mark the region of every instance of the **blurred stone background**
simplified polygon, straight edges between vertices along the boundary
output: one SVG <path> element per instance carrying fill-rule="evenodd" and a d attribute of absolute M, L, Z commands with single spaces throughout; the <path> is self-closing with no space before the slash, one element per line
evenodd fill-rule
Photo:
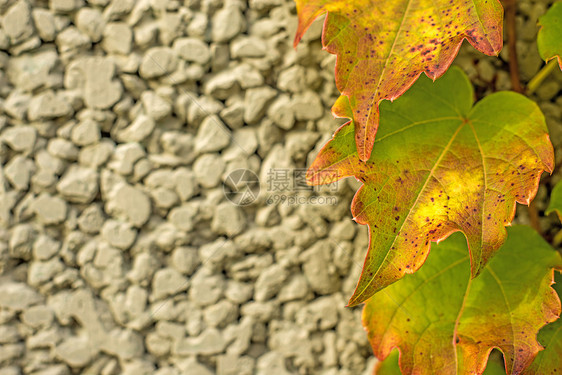
<path fill-rule="evenodd" d="M 349 207 L 358 183 L 349 179 L 314 191 L 302 186 L 302 173 L 342 120 L 333 119 L 329 110 L 338 95 L 334 81 L 335 57 L 321 50 L 321 20 L 314 23 L 296 50 L 291 46 L 297 22 L 292 0 L 50 0 L 0 0 L 0 375 L 32 374 L 39 375 L 93 374 L 282 375 L 286 374 L 369 375 L 375 362 L 360 321 L 361 310 L 344 308 L 360 273 L 368 241 L 366 228 L 353 223 Z M 510 88 L 505 50 L 498 59 L 480 55 L 465 43 L 457 60 L 476 85 L 478 95 Z M 522 81 L 529 79 L 543 66 L 536 49 L 537 17 L 546 11 L 549 1 L 522 1 L 519 6 L 519 46 Z M 546 115 L 555 145 L 561 147 L 562 74 L 555 72 L 534 95 Z M 538 209 L 545 210 L 549 188 L 561 177 L 556 172 L 539 190 Z M 547 235 L 554 236 L 561 224 L 552 216 L 541 220 Z M 232 202 L 237 193 L 256 192 L 260 194 L 239 205 Z M 235 173 L 240 170 L 253 171 L 257 180 L 248 180 Z M 523 210 L 516 221 L 527 221 Z"/>

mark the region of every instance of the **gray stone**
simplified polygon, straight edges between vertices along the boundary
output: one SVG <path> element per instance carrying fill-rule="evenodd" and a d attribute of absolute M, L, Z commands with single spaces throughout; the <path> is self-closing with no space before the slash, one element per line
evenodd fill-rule
<path fill-rule="evenodd" d="M 71 139 L 73 143 L 79 146 L 86 146 L 98 142 L 101 137 L 100 129 L 98 124 L 96 121 L 89 119 L 85 119 L 72 128 Z"/>
<path fill-rule="evenodd" d="M 55 42 L 60 54 L 75 54 L 81 51 L 87 50 L 91 48 L 91 41 L 87 35 L 83 33 L 73 26 L 69 26 L 62 31 L 58 33 L 55 39 Z"/>
<path fill-rule="evenodd" d="M 225 163 L 218 155 L 214 154 L 204 154 L 195 161 L 193 165 L 193 170 L 197 181 L 202 187 L 209 188 L 215 187 L 219 184 L 221 177 L 225 167 Z"/>
<path fill-rule="evenodd" d="M 139 68 L 139 73 L 142 78 L 149 79 L 157 78 L 173 72 L 176 68 L 178 64 L 177 56 L 175 54 L 173 50 L 168 47 L 153 47 L 146 52 Z"/>
<path fill-rule="evenodd" d="M 223 202 L 216 207 L 211 226 L 212 230 L 218 234 L 223 234 L 232 237 L 242 232 L 246 226 L 246 219 L 244 211 L 240 207 L 236 206 L 230 202 Z"/>
<path fill-rule="evenodd" d="M 32 36 L 34 32 L 31 16 L 31 8 L 27 1 L 22 0 L 20 1 L 16 1 L 5 13 L 2 18 L 2 27 L 10 39 L 12 44 L 17 44 Z"/>
<path fill-rule="evenodd" d="M 254 58 L 265 57 L 267 50 L 267 44 L 263 39 L 253 36 L 245 37 L 238 38 L 232 42 L 230 46 L 231 54 L 232 58 Z"/>
<path fill-rule="evenodd" d="M 65 267 L 61 260 L 57 257 L 54 257 L 49 260 L 41 262 L 42 261 L 35 261 L 30 263 L 27 276 L 27 283 L 32 286 L 37 287 L 50 281 L 53 280 L 56 275 L 59 275 L 63 272 Z"/>
<path fill-rule="evenodd" d="M 240 87 L 238 83 L 238 78 L 233 70 L 226 70 L 228 71 L 223 71 L 211 77 L 205 84 L 204 90 L 206 94 L 220 100 L 225 100 L 235 95 L 240 91 Z"/>
<path fill-rule="evenodd" d="M 324 108 L 320 98 L 315 92 L 311 91 L 306 91 L 303 93 L 299 93 L 294 95 L 292 99 L 292 108 L 294 112 L 296 120 L 316 120 L 322 117 L 324 113 Z"/>
<path fill-rule="evenodd" d="M 83 33 L 87 35 L 92 41 L 96 43 L 100 41 L 104 32 L 105 22 L 103 18 L 102 14 L 98 9 L 89 7 L 84 7 L 79 10 L 76 15 L 75 20 L 76 27 Z"/>
<path fill-rule="evenodd" d="M 74 165 L 71 165 L 57 185 L 57 191 L 68 201 L 76 203 L 90 203 L 95 198 L 99 191 L 98 174 L 95 170 Z"/>
<path fill-rule="evenodd" d="M 175 354 L 183 356 L 188 355 L 211 355 L 223 352 L 226 346 L 226 343 L 219 331 L 213 328 L 207 328 L 202 334 L 197 337 L 191 337 L 185 338 L 176 342 L 173 349 Z"/>
<path fill-rule="evenodd" d="M 194 226 L 197 213 L 197 206 L 190 204 L 185 204 L 180 206 L 173 208 L 169 213 L 168 217 L 170 222 L 178 229 L 184 232 L 188 232 L 192 230 Z"/>
<path fill-rule="evenodd" d="M 2 134 L 2 140 L 8 144 L 14 151 L 20 152 L 24 152 L 28 153 L 32 151 L 36 141 L 37 137 L 37 131 L 31 126 L 25 125 L 20 126 L 12 127 L 6 129 Z"/>
<path fill-rule="evenodd" d="M 300 274 L 296 274 L 291 277 L 281 288 L 278 295 L 278 300 L 281 302 L 287 302 L 295 300 L 303 299 L 308 296 L 310 292 L 310 288 L 308 284 L 307 280 L 304 276 Z"/>
<path fill-rule="evenodd" d="M 178 247 L 171 253 L 171 266 L 183 274 L 188 276 L 192 274 L 196 269 L 199 263 L 198 255 L 196 249 L 191 248 L 187 247 Z"/>
<path fill-rule="evenodd" d="M 277 95 L 277 91 L 272 88 L 268 86 L 261 86 L 263 87 L 253 88 L 246 91 L 244 102 L 245 109 L 244 116 L 244 120 L 247 124 L 251 124 L 255 123 L 261 119 L 265 113 L 266 107 L 270 102 Z"/>
<path fill-rule="evenodd" d="M 142 103 L 147 115 L 151 118 L 157 121 L 162 119 L 171 113 L 172 107 L 171 103 L 169 101 L 152 91 L 146 91 L 142 93 L 141 98 Z"/>
<path fill-rule="evenodd" d="M 289 96 L 285 94 L 281 94 L 283 95 L 278 96 L 267 109 L 267 114 L 270 119 L 279 127 L 284 130 L 288 130 L 292 129 L 295 123 L 295 117 Z"/>
<path fill-rule="evenodd" d="M 212 30 L 211 34 L 213 42 L 227 42 L 233 38 L 241 32 L 244 26 L 244 19 L 238 7 L 234 6 L 228 6 L 215 13 L 212 19 Z"/>
<path fill-rule="evenodd" d="M 67 215 L 67 206 L 64 200 L 56 196 L 52 196 L 46 193 L 42 193 L 38 198 L 34 200 L 31 207 L 39 219 L 43 224 L 48 225 L 57 224 L 62 222 L 66 219 Z"/>
<path fill-rule="evenodd" d="M 244 128 L 234 130 L 232 137 L 232 141 L 229 146 L 222 154 L 225 160 L 229 161 L 241 158 L 241 159 L 245 159 L 254 154 L 257 149 L 258 145 L 257 137 L 255 129 L 250 127 L 242 127 Z"/>
<path fill-rule="evenodd" d="M 110 4 L 105 8 L 103 15 L 105 19 L 111 21 L 119 19 L 129 14 L 133 8 L 135 4 L 135 0 L 111 0 Z M 103 0 L 107 4 L 107 5 L 108 0 Z"/>
<path fill-rule="evenodd" d="M 280 72 L 277 80 L 277 84 L 278 88 L 284 91 L 295 93 L 301 92 L 305 90 L 306 86 L 305 72 L 305 68 L 299 65 L 294 65 Z"/>
<path fill-rule="evenodd" d="M 70 116 L 73 112 L 73 108 L 71 106 L 66 100 L 64 96 L 51 90 L 48 90 L 35 96 L 30 100 L 28 110 L 28 119 L 31 121 L 37 121 L 54 119 L 54 118 Z"/>
<path fill-rule="evenodd" d="M 135 118 L 131 124 L 126 128 L 118 132 L 117 136 L 120 141 L 127 142 L 141 142 L 147 138 L 151 134 L 154 129 L 156 124 L 152 118 L 148 116 L 141 114 Z"/>
<path fill-rule="evenodd" d="M 111 190 L 109 194 L 108 199 L 105 204 L 105 209 L 110 215 L 123 220 L 135 227 L 142 227 L 148 220 L 152 210 L 150 200 L 146 194 L 140 190 L 132 186 L 125 183 L 120 183 Z"/>
<path fill-rule="evenodd" d="M 132 246 L 137 236 L 137 232 L 130 224 L 116 221 L 114 220 L 106 220 L 101 229 L 101 234 L 104 239 L 111 245 L 122 250 L 126 250 Z"/>
<path fill-rule="evenodd" d="M 105 164 L 112 154 L 114 150 L 115 146 L 111 140 L 104 139 L 99 143 L 93 144 L 85 147 L 81 149 L 78 159 L 80 164 L 91 168 L 96 170 L 100 167 Z"/>
<path fill-rule="evenodd" d="M 57 254 L 60 248 L 60 242 L 53 239 L 45 235 L 39 235 L 35 241 L 33 245 L 33 258 L 40 260 L 47 260 Z"/>
<path fill-rule="evenodd" d="M 20 190 L 25 190 L 28 188 L 31 175 L 35 169 L 33 162 L 29 159 L 25 157 L 20 155 L 16 155 L 5 165 L 4 170 L 4 174 L 7 179 L 15 189 Z"/>
<path fill-rule="evenodd" d="M 20 120 L 24 119 L 27 113 L 29 105 L 29 101 L 31 100 L 31 95 L 22 92 L 17 90 L 11 91 L 3 104 L 3 108 L 4 112 L 13 118 Z"/>
<path fill-rule="evenodd" d="M 103 39 L 101 45 L 104 50 L 109 54 L 113 53 L 120 54 L 128 54 L 131 50 L 132 46 L 133 34 L 129 26 L 123 22 L 115 22 L 113 23 L 108 23 L 103 30 Z"/>
<path fill-rule="evenodd" d="M 171 268 L 165 268 L 157 271 L 154 275 L 152 282 L 152 293 L 151 298 L 158 299 L 174 295 L 182 291 L 186 290 L 189 285 L 188 279 L 175 269 Z"/>
<path fill-rule="evenodd" d="M 12 233 L 9 242 L 9 253 L 11 257 L 21 259 L 28 260 L 31 258 L 33 243 L 36 236 L 36 232 L 33 227 L 29 224 L 19 224 L 12 229 Z"/>
<path fill-rule="evenodd" d="M 254 300 L 261 302 L 268 300 L 275 296 L 279 292 L 285 281 L 289 275 L 288 271 L 282 266 L 278 264 L 273 264 L 261 273 L 256 282 L 254 292 Z"/>
<path fill-rule="evenodd" d="M 238 320 L 238 309 L 236 305 L 231 302 L 227 300 L 220 300 L 217 304 L 209 306 L 204 310 L 204 320 L 208 327 L 224 327 L 225 325 Z"/>
<path fill-rule="evenodd" d="M 222 296 L 225 282 L 223 276 L 219 274 L 212 274 L 207 268 L 200 268 L 191 279 L 191 285 L 189 291 L 189 298 L 195 303 L 200 306 L 207 306 L 216 303 Z"/>
<path fill-rule="evenodd" d="M 315 299 L 308 304 L 305 308 L 298 311 L 296 315 L 296 321 L 299 326 L 304 327 L 311 331 L 333 329 L 337 324 L 339 320 L 338 308 L 336 307 L 342 302 L 332 296 L 326 296 Z"/>
<path fill-rule="evenodd" d="M 32 16 L 35 27 L 40 38 L 45 42 L 51 42 L 55 39 L 56 33 L 56 29 L 54 15 L 46 9 L 38 8 L 34 8 L 32 11 Z"/>
<path fill-rule="evenodd" d="M 109 58 L 101 57 L 88 57 L 79 60 L 73 67 L 78 73 L 83 75 L 84 82 L 83 85 L 83 94 L 86 105 L 91 108 L 102 109 L 109 108 L 120 100 L 123 90 L 123 88 L 119 80 L 115 78 L 115 64 Z"/>
<path fill-rule="evenodd" d="M 63 138 L 53 138 L 49 140 L 47 147 L 48 152 L 55 157 L 71 161 L 75 161 L 78 157 L 79 152 L 78 148 L 69 141 Z"/>
<path fill-rule="evenodd" d="M 203 65 L 209 61 L 210 57 L 210 53 L 209 48 L 206 43 L 198 39 L 194 38 L 179 38 L 174 41 L 173 45 L 173 49 L 179 57 L 189 62 L 192 62 Z"/>
<path fill-rule="evenodd" d="M 230 142 L 231 135 L 230 132 L 222 122 L 216 115 L 205 117 L 199 128 L 195 142 L 195 150 L 200 153 L 220 151 L 227 146 Z"/>
<path fill-rule="evenodd" d="M 23 283 L 9 282 L 0 283 L 0 307 L 16 311 L 21 311 L 25 310 L 31 306 L 38 304 L 43 301 L 43 297 L 33 289 Z"/>
<path fill-rule="evenodd" d="M 217 375 L 254 375 L 255 359 L 248 356 L 239 357 L 235 355 L 229 354 L 218 356 L 217 367 Z"/>
<path fill-rule="evenodd" d="M 198 189 L 198 187 L 194 172 L 186 168 L 178 168 L 174 173 L 173 180 L 175 184 L 175 189 L 181 201 L 186 201 L 195 195 Z"/>
<path fill-rule="evenodd" d="M 341 283 L 336 268 L 331 259 L 330 253 L 333 251 L 330 243 L 326 241 L 319 241 L 304 253 L 302 254 L 303 264 L 303 270 L 308 281 L 313 291 L 319 294 L 323 295 L 337 292 L 340 288 Z"/>
<path fill-rule="evenodd" d="M 7 77 L 13 85 L 22 90 L 28 92 L 41 88 L 51 88 L 62 83 L 62 75 L 54 70 L 58 60 L 57 53 L 53 50 L 45 50 L 31 54 L 26 54 L 17 57 L 13 57 L 8 61 L 7 72 Z"/>
<path fill-rule="evenodd" d="M 137 143 L 125 143 L 117 146 L 108 165 L 109 168 L 118 173 L 122 175 L 129 175 L 133 173 L 135 163 L 142 158 L 146 156 L 145 150 L 142 146 Z"/>
<path fill-rule="evenodd" d="M 49 1 L 50 7 L 55 13 L 68 13 L 80 8 L 81 8 L 84 4 L 83 0 L 51 0 Z"/>
<path fill-rule="evenodd" d="M 30 327 L 34 328 L 49 327 L 54 319 L 54 315 L 52 310 L 48 306 L 44 305 L 38 305 L 27 308 L 21 315 L 21 319 L 23 323 Z"/>

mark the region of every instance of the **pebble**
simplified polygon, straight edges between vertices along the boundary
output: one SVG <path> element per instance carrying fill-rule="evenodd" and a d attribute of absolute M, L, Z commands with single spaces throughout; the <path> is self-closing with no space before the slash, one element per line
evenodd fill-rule
<path fill-rule="evenodd" d="M 64 174 L 57 185 L 57 190 L 67 201 L 78 203 L 90 203 L 95 198 L 99 191 L 98 174 L 95 170 L 74 165 L 71 165 L 67 171 Z"/>
<path fill-rule="evenodd" d="M 146 194 L 140 190 L 126 183 L 119 183 L 109 192 L 108 199 L 105 205 L 106 212 L 116 218 L 121 219 L 129 223 L 134 227 L 142 227 L 148 220 L 152 211 L 150 200 Z"/>
<path fill-rule="evenodd" d="M 63 222 L 67 216 L 67 203 L 59 197 L 50 195 L 46 193 L 43 193 L 33 201 L 31 208 L 35 213 L 40 221 L 41 222 L 46 225 L 51 225 Z"/>
<path fill-rule="evenodd" d="M 18 44 L 33 35 L 34 31 L 31 15 L 31 7 L 27 1 L 17 1 L 6 11 L 2 19 L 2 28 L 4 29 L 12 44 Z"/>
<path fill-rule="evenodd" d="M 216 208 L 211 225 L 213 231 L 218 234 L 223 234 L 232 237 L 240 233 L 245 229 L 247 221 L 244 212 L 238 207 L 229 202 L 220 203 Z"/>
<path fill-rule="evenodd" d="M 102 15 L 101 11 L 95 8 L 88 8 L 84 7 L 79 10 L 76 14 L 75 22 L 76 26 L 80 31 L 88 36 L 92 42 L 96 43 L 100 41 L 104 33 L 104 28 L 106 23 Z"/>
<path fill-rule="evenodd" d="M 179 38 L 174 41 L 173 45 L 173 49 L 179 57 L 189 62 L 193 62 L 201 65 L 205 65 L 209 60 L 211 55 L 208 45 L 199 39 L 195 38 Z"/>
<path fill-rule="evenodd" d="M 277 94 L 276 90 L 268 86 L 262 86 L 264 87 L 252 88 L 246 91 L 244 102 L 245 109 L 244 116 L 244 121 L 248 124 L 252 124 L 256 122 L 262 118 L 265 112 L 267 106 L 270 102 Z"/>
<path fill-rule="evenodd" d="M 196 159 L 193 165 L 193 171 L 198 184 L 205 188 L 212 188 L 218 185 L 221 179 L 222 174 L 225 168 L 225 161 L 216 154 L 204 154 Z"/>
<path fill-rule="evenodd" d="M 126 250 L 132 246 L 137 236 L 137 232 L 130 224 L 117 221 L 113 220 L 106 220 L 103 224 L 101 230 L 102 238 L 106 240 L 110 245 L 122 250 Z"/>
<path fill-rule="evenodd" d="M 142 78 L 149 79 L 157 78 L 173 72 L 176 68 L 178 64 L 178 59 L 173 50 L 167 47 L 151 47 L 146 53 L 141 62 L 139 69 L 139 73 Z"/>
<path fill-rule="evenodd" d="M 169 296 L 171 296 L 187 289 L 189 285 L 188 279 L 175 269 L 171 268 L 164 268 L 157 271 L 154 275 L 152 283 L 152 293 L 151 298 L 157 300 Z"/>
<path fill-rule="evenodd" d="M 123 22 L 112 22 L 104 26 L 103 33 L 103 39 L 101 45 L 104 50 L 109 54 L 127 54 L 131 51 L 133 38 L 133 32 L 127 24 Z"/>
<path fill-rule="evenodd" d="M 228 6 L 216 12 L 212 19 L 212 26 L 213 24 L 211 35 L 214 42 L 222 43 L 227 42 L 239 34 L 242 30 L 244 26 L 244 19 L 238 7 L 234 6 Z"/>
<path fill-rule="evenodd" d="M 29 153 L 33 150 L 37 137 L 37 133 L 36 129 L 31 126 L 23 125 L 24 126 L 10 127 L 3 131 L 1 136 L 3 141 L 13 150 L 19 152 Z"/>
<path fill-rule="evenodd" d="M 231 136 L 230 132 L 222 122 L 216 115 L 205 117 L 199 128 L 195 141 L 195 150 L 200 153 L 213 152 L 219 151 L 228 146 L 231 140 Z"/>

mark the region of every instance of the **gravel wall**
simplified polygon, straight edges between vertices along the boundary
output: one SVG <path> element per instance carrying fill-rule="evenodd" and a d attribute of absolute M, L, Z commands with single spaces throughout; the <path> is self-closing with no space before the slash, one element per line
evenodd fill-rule
<path fill-rule="evenodd" d="M 296 26 L 295 6 L 290 0 L 112 0 L 0 0 L 0 331 L 0 375 L 31 374 L 42 375 L 97 374 L 282 375 L 286 374 L 369 375 L 374 362 L 360 319 L 360 309 L 344 308 L 358 278 L 368 241 L 366 229 L 352 222 L 349 205 L 357 184 L 347 180 L 313 191 L 302 185 L 304 169 L 341 121 L 333 119 L 328 110 L 337 97 L 333 74 L 335 58 L 320 49 L 321 21 L 314 24 L 296 50 L 291 46 Z M 509 89 L 509 76 L 503 71 L 505 59 L 486 58 L 464 47 L 458 62 L 476 82 L 478 95 L 498 89 Z M 542 65 L 533 43 L 537 16 L 543 13 L 547 3 L 525 2 L 519 19 L 523 37 L 520 49 L 524 79 L 530 78 Z M 560 73 L 537 92 L 551 126 L 560 134 Z M 541 189 L 543 210 L 548 187 Z M 544 219 L 544 226 L 552 228 L 553 219 Z"/>

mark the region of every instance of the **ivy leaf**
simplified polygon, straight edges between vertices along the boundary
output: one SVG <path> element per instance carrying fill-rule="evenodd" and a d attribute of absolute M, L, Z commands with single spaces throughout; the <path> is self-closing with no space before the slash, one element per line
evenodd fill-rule
<path fill-rule="evenodd" d="M 378 362 L 375 368 L 373 375 L 402 375 L 399 365 L 399 351 L 395 349 L 382 361 Z M 505 375 L 506 373 L 503 364 L 503 359 L 494 356 L 495 352 L 492 352 L 489 359 L 485 370 L 482 375 Z"/>
<path fill-rule="evenodd" d="M 537 44 L 541 58 L 547 62 L 553 58 L 557 58 L 560 67 L 562 70 L 562 2 L 557 2 L 551 6 L 551 7 L 539 20 L 540 29 L 537 38 Z"/>
<path fill-rule="evenodd" d="M 558 370 L 562 369 L 562 319 L 559 319 L 554 322 L 546 326 L 539 332 L 538 339 L 541 344 L 544 345 L 545 349 L 539 353 L 532 364 L 524 373 L 528 375 L 535 375 L 556 374 Z M 554 287 L 557 292 L 559 297 L 562 296 L 562 277 L 560 273 L 556 273 L 555 278 L 556 283 Z"/>
<path fill-rule="evenodd" d="M 352 122 L 343 125 L 321 151 L 307 173 L 307 181 L 312 185 L 329 183 L 344 177 L 353 176 L 364 183 L 352 201 L 352 213 L 359 224 L 368 224 L 370 229 L 370 243 L 363 271 L 354 294 L 349 301 L 350 307 L 361 303 L 378 291 L 421 267 L 427 256 L 432 241 L 439 241 L 456 231 L 462 231 L 467 237 L 470 253 L 472 277 L 477 276 L 506 238 L 505 227 L 513 218 L 516 202 L 528 204 L 536 193 L 540 176 L 544 170 L 552 172 L 554 157 L 544 117 L 536 104 L 522 95 L 511 92 L 500 92 L 488 96 L 473 107 L 473 89 L 466 75 L 459 68 L 452 68 L 444 77 L 434 83 L 429 78 L 420 78 L 408 92 L 393 103 L 385 102 L 381 104 L 381 125 L 371 158 L 364 163 L 358 155 L 354 139 Z"/>
<path fill-rule="evenodd" d="M 400 350 L 400 367 L 403 374 L 483 374 L 492 348 L 498 348 L 503 354 L 507 374 L 519 374 L 529 365 L 542 347 L 535 337 L 542 326 L 557 319 L 560 312 L 560 300 L 552 287 L 554 268 L 562 267 L 562 258 L 532 228 L 525 226 L 517 226 L 508 229 L 509 235 L 506 242 L 478 277 L 471 279 L 465 239 L 458 232 L 436 247 L 429 256 L 424 267 L 414 275 L 410 275 L 368 300 L 363 311 L 363 323 L 376 356 L 384 360 L 395 346 Z"/>
<path fill-rule="evenodd" d="M 561 222 L 562 220 L 562 183 L 557 183 L 554 187 L 551 193 L 550 198 L 550 202 L 545 214 L 548 215 L 552 212 L 556 212 Z"/>
<path fill-rule="evenodd" d="M 316 17 L 327 12 L 323 33 L 323 46 L 330 53 L 337 55 L 336 74 L 336 84 L 343 97 L 333 107 L 334 116 L 351 118 L 356 124 L 356 143 L 360 159 L 365 161 L 369 158 L 379 123 L 379 105 L 382 100 L 393 100 L 403 94 L 415 81 L 422 72 L 434 80 L 445 72 L 452 62 L 465 38 L 478 50 L 488 55 L 497 55 L 502 47 L 502 28 L 503 10 L 498 0 L 453 1 L 449 0 L 388 0 L 384 1 L 364 0 L 296 0 L 299 23 L 295 39 L 295 46 Z"/>

